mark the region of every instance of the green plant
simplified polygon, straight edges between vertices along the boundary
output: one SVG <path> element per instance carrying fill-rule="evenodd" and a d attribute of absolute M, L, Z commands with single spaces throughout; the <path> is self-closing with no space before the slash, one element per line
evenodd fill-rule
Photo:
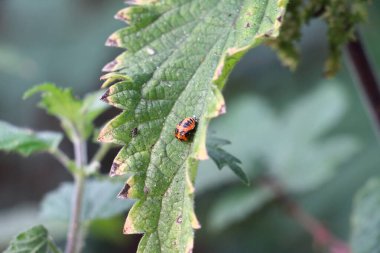
<path fill-rule="evenodd" d="M 74 252 L 78 251 L 86 232 L 87 224 L 92 220 L 111 217 L 129 208 L 131 204 L 130 200 L 126 202 L 115 201 L 114 197 L 122 186 L 122 182 L 118 180 L 111 180 L 103 178 L 99 173 L 100 162 L 112 146 L 107 144 L 102 144 L 92 159 L 88 162 L 86 144 L 94 133 L 94 119 L 106 110 L 107 106 L 99 100 L 100 92 L 87 94 L 83 99 L 74 98 L 70 89 L 61 89 L 50 83 L 45 83 L 31 89 L 24 94 L 25 99 L 36 93 L 42 93 L 39 105 L 49 114 L 58 118 L 66 135 L 73 144 L 75 153 L 73 160 L 58 148 L 63 137 L 62 133 L 49 131 L 37 132 L 30 129 L 17 127 L 5 122 L 0 122 L 0 149 L 5 151 L 18 153 L 24 156 L 28 156 L 40 152 L 47 152 L 56 158 L 74 177 L 74 183 L 66 183 L 55 191 L 48 194 L 41 204 L 41 216 L 44 221 L 53 220 L 65 224 L 70 224 L 68 231 L 68 236 L 66 252 Z M 35 227 L 16 237 L 6 252 L 18 252 L 22 250 L 29 252 L 45 252 L 49 251 L 58 252 L 47 235 L 47 231 L 43 226 Z M 33 243 L 24 243 L 23 239 L 28 241 L 38 237 L 40 241 Z M 97 195 L 100 192 L 105 192 L 100 200 Z M 72 204 L 71 198 L 75 199 L 75 204 Z"/>
<path fill-rule="evenodd" d="M 129 213 L 124 226 L 124 234 L 144 233 L 138 252 L 187 252 L 193 249 L 194 229 L 201 227 L 194 212 L 194 184 L 199 160 L 213 158 L 220 169 L 227 164 L 246 184 L 250 179 L 239 166 L 241 161 L 220 148 L 230 141 L 209 138 L 206 149 L 206 130 L 211 119 L 225 112 L 225 104 L 221 92 L 231 71 L 240 59 L 248 50 L 265 42 L 278 51 L 281 59 L 293 69 L 297 65 L 298 55 L 293 42 L 299 39 L 301 26 L 315 16 L 324 18 L 329 26 L 330 57 L 326 65 L 326 72 L 329 76 L 337 71 L 342 46 L 353 38 L 354 25 L 364 19 L 365 1 L 310 1 L 306 4 L 302 1 L 293 1 L 287 6 L 287 0 L 261 2 L 257 1 L 216 1 L 186 0 L 158 1 L 131 1 L 133 5 L 119 12 L 115 17 L 128 22 L 129 26 L 111 35 L 106 45 L 129 49 L 103 68 L 109 73 L 102 77 L 105 81 L 103 87 L 110 86 L 100 98 L 105 102 L 124 111 L 110 122 L 99 133 L 98 141 L 123 146 L 113 163 L 110 176 L 130 176 L 124 187 L 120 187 L 120 181 L 108 181 L 101 186 L 97 180 L 89 182 L 88 187 L 112 189 L 107 183 L 116 184 L 121 190 L 119 197 L 137 199 Z M 55 156 L 74 176 L 75 187 L 64 186 L 44 202 L 45 214 L 71 221 L 68 233 L 66 252 L 75 252 L 79 250 L 85 230 L 79 223 L 101 216 L 101 213 L 86 214 L 81 207 L 89 197 L 84 196 L 85 182 L 88 177 L 97 175 L 100 160 L 112 146 L 108 144 L 101 144 L 98 152 L 90 162 L 87 158 L 86 143 L 94 132 L 93 120 L 106 109 L 104 104 L 99 104 L 96 98 L 99 94 L 92 94 L 81 100 L 74 98 L 69 90 L 62 90 L 50 84 L 45 84 L 27 91 L 26 97 L 38 92 L 42 93 L 41 107 L 60 120 L 65 133 L 74 146 L 75 159 L 71 160 L 58 147 L 62 135 L 58 133 L 40 133 L 14 127 L 5 122 L 1 124 L 4 134 L 0 139 L 0 149 L 7 151 L 14 151 L 25 155 L 45 151 Z M 271 171 L 295 192 L 315 187 L 331 176 L 329 171 L 322 171 L 323 175 L 301 185 L 295 185 L 290 178 L 282 177 L 279 165 L 285 157 L 273 157 L 266 153 Z M 199 120 L 194 140 L 190 142 L 180 142 L 173 137 L 174 126 L 184 118 L 195 114 Z M 320 132 L 312 132 L 300 137 L 300 146 L 304 145 L 318 153 L 314 161 L 327 154 L 316 151 L 321 148 L 331 155 L 334 151 L 334 143 L 315 144 L 311 141 Z M 54 200 L 73 193 L 75 204 L 70 215 L 46 210 Z M 255 210 L 257 198 L 261 202 L 267 202 L 283 194 L 278 192 L 277 183 L 270 181 L 271 190 L 258 191 L 253 197 Z M 353 152 L 356 146 L 350 142 L 339 161 Z M 111 216 L 127 208 L 131 202 L 127 202 L 106 215 Z M 303 171 L 305 164 L 296 165 L 285 169 Z M 298 122 L 290 115 L 290 122 Z M 300 106 L 295 105 L 295 114 Z"/>

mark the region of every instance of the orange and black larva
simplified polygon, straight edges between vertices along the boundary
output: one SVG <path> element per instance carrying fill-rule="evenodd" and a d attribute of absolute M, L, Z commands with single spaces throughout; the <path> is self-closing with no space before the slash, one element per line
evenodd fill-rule
<path fill-rule="evenodd" d="M 192 117 L 188 117 L 179 122 L 176 127 L 175 132 L 175 136 L 178 140 L 183 141 L 189 141 L 196 130 L 198 122 L 198 119 L 194 116 Z"/>

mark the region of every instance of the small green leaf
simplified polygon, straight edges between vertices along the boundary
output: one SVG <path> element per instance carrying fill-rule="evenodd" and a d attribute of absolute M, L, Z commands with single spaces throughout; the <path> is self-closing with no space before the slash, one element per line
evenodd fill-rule
<path fill-rule="evenodd" d="M 72 141 L 74 137 L 79 135 L 83 138 L 87 139 L 93 133 L 93 120 L 107 108 L 107 106 L 100 102 L 100 92 L 90 93 L 82 100 L 74 97 L 71 89 L 65 88 L 60 88 L 51 83 L 45 83 L 34 87 L 25 92 L 23 98 L 25 99 L 37 93 L 41 93 L 41 99 L 39 106 L 47 111 L 51 115 L 57 117 L 61 122 L 62 127 Z"/>
<path fill-rule="evenodd" d="M 352 228 L 351 235 L 351 244 L 353 253 L 376 253 L 380 252 L 380 213 L 380 179 L 377 178 L 369 180 L 366 184 L 356 195 L 354 201 L 353 212 L 351 218 L 351 224 Z"/>
<path fill-rule="evenodd" d="M 238 176 L 241 181 L 247 185 L 249 185 L 249 181 L 248 177 L 241 167 L 240 168 L 241 161 L 221 148 L 220 146 L 228 144 L 230 144 L 231 143 L 227 140 L 220 139 L 216 138 L 209 138 L 207 142 L 207 146 L 208 154 L 210 157 L 215 163 L 219 169 L 221 169 L 226 166 L 227 166 Z"/>
<path fill-rule="evenodd" d="M 76 121 L 77 114 L 80 109 L 82 104 L 80 100 L 74 97 L 71 89 L 67 88 L 63 89 L 58 87 L 52 83 L 43 83 L 45 84 L 38 85 L 26 91 L 23 96 L 23 99 L 26 99 L 37 93 L 41 93 L 41 100 L 39 106 L 47 111 L 51 115 L 55 116 L 59 118 L 64 117 L 72 121 Z"/>
<path fill-rule="evenodd" d="M 28 156 L 34 153 L 41 152 L 51 152 L 57 149 L 58 146 L 62 139 L 62 135 L 60 133 L 56 132 L 45 131 L 41 132 L 35 132 L 29 129 L 16 127 L 6 122 L 0 121 L 0 150 L 11 152 L 16 152 L 22 155 Z"/>
<path fill-rule="evenodd" d="M 37 253 L 57 253 L 61 252 L 55 245 L 50 237 L 49 238 L 48 231 L 42 225 L 38 225 L 26 231 L 21 233 L 15 238 L 11 241 L 9 247 L 3 253 L 32 253 L 30 252 Z"/>
<path fill-rule="evenodd" d="M 96 219 L 103 219 L 112 217 L 130 208 L 132 204 L 131 200 L 124 201 L 115 197 L 123 186 L 122 182 L 114 180 L 110 180 L 109 178 L 99 178 L 97 179 L 90 179 L 86 181 L 82 207 L 81 220 L 87 222 Z M 69 221 L 71 213 L 71 207 L 72 203 L 71 198 L 74 188 L 73 183 L 64 183 L 57 189 L 47 194 L 44 198 L 41 205 L 41 218 L 54 221 L 60 221 L 66 223 Z"/>
<path fill-rule="evenodd" d="M 215 230 L 221 230 L 229 226 L 234 223 L 244 220 L 248 216 L 259 209 L 275 197 L 273 191 L 268 188 L 261 187 L 253 189 L 249 188 L 233 188 L 229 190 L 223 192 L 212 206 L 210 211 L 208 215 L 209 217 L 208 221 L 211 228 Z"/>

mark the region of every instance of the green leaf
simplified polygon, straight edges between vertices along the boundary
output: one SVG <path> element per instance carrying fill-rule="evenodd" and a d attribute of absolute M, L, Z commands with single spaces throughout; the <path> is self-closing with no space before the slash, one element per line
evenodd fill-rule
<path fill-rule="evenodd" d="M 359 150 L 360 146 L 356 138 L 347 134 L 341 134 L 329 137 L 322 138 L 322 136 L 330 132 L 339 124 L 346 112 L 348 107 L 345 95 L 338 85 L 333 82 L 325 82 L 312 92 L 305 96 L 295 101 L 285 110 L 277 123 L 271 134 L 275 139 L 271 139 L 272 143 L 267 143 L 266 148 L 265 159 L 272 174 L 279 178 L 288 191 L 297 192 L 304 192 L 315 189 L 333 177 L 337 173 L 337 168 Z"/>
<path fill-rule="evenodd" d="M 115 159 L 111 171 L 111 175 L 133 174 L 128 181 L 129 188 L 128 197 L 138 199 L 128 215 L 124 229 L 125 234 L 144 233 L 137 252 L 187 252 L 193 248 L 193 228 L 199 228 L 193 209 L 193 184 L 198 164 L 197 160 L 207 158 L 206 145 L 206 130 L 210 119 L 226 112 L 221 90 L 229 74 L 235 65 L 246 52 L 267 39 L 276 37 L 285 11 L 286 0 L 251 1 L 247 0 L 168 0 L 166 1 L 135 1 L 135 5 L 120 11 L 115 17 L 129 22 L 130 26 L 122 29 L 111 35 L 106 44 L 129 49 L 104 67 L 104 71 L 112 72 L 101 77 L 105 80 L 104 86 L 112 85 L 103 96 L 104 101 L 123 110 L 121 114 L 106 125 L 99 135 L 99 141 L 116 143 L 124 146 Z M 193 115 L 197 116 L 199 121 L 193 142 L 180 142 L 173 137 L 176 124 L 184 118 Z"/>
<path fill-rule="evenodd" d="M 20 253 L 25 252 L 25 253 L 29 252 L 38 253 L 57 253 L 61 252 L 55 245 L 50 237 L 49 238 L 48 231 L 42 225 L 38 225 L 26 231 L 21 233 L 15 238 L 11 241 L 9 247 L 3 253 Z"/>
<path fill-rule="evenodd" d="M 262 187 L 262 188 L 251 189 L 249 188 L 233 188 L 225 191 L 220 195 L 216 201 L 211 207 L 211 209 L 208 215 L 208 221 L 211 229 L 218 230 L 224 229 L 234 223 L 244 220 L 248 216 L 259 209 L 274 198 L 276 196 L 271 189 Z"/>
<path fill-rule="evenodd" d="M 328 135 L 339 123 L 347 110 L 348 106 L 343 92 L 333 80 L 320 84 L 317 89 L 301 98 L 296 100 L 286 107 L 278 114 L 268 102 L 257 96 L 241 96 L 236 101 L 232 101 L 227 115 L 220 119 L 216 125 L 212 126 L 219 136 L 227 136 L 235 145 L 229 146 L 229 151 L 238 154 L 240 159 L 247 169 L 248 174 L 257 174 L 257 163 L 261 162 L 266 172 L 277 179 L 288 192 L 295 193 L 303 193 L 313 190 L 325 183 L 335 175 L 339 167 L 351 158 L 359 149 L 361 145 L 354 136 L 347 134 L 341 134 Z M 249 133 L 249 141 L 246 135 L 241 133 Z"/>
<path fill-rule="evenodd" d="M 25 99 L 37 93 L 41 93 L 41 99 L 39 106 L 47 111 L 51 115 L 57 117 L 61 122 L 62 127 L 65 131 L 70 139 L 73 140 L 76 136 L 80 135 L 80 137 L 87 139 L 93 131 L 93 125 L 92 121 L 108 107 L 99 101 L 101 92 L 91 93 L 86 96 L 83 101 L 73 96 L 71 89 L 67 88 L 63 89 L 56 86 L 52 83 L 45 83 L 34 87 L 25 92 L 23 98 Z"/>
<path fill-rule="evenodd" d="M 221 148 L 219 147 L 231 143 L 227 140 L 220 139 L 216 138 L 209 138 L 207 141 L 207 146 L 208 154 L 210 157 L 215 163 L 219 169 L 221 169 L 226 166 L 227 166 L 238 176 L 241 181 L 247 185 L 249 185 L 249 181 L 248 177 L 241 167 L 240 168 L 241 161 Z"/>
<path fill-rule="evenodd" d="M 351 224 L 352 228 L 351 235 L 351 244 L 353 253 L 378 253 L 380 250 L 380 226 L 379 228 L 380 220 L 380 215 L 379 211 L 380 207 L 380 179 L 377 178 L 369 180 L 363 188 L 359 190 L 355 197 L 353 211 L 351 219 Z"/>
<path fill-rule="evenodd" d="M 34 153 L 41 152 L 51 152 L 57 149 L 58 146 L 62 139 L 62 135 L 60 133 L 56 132 L 45 131 L 41 132 L 35 132 L 29 129 L 16 127 L 6 122 L 0 121 L 0 150 L 11 152 L 16 152 L 22 155 L 28 156 Z"/>
<path fill-rule="evenodd" d="M 84 195 L 82 205 L 82 210 L 81 217 L 82 221 L 86 222 L 97 219 L 103 219 L 112 217 L 130 208 L 132 204 L 132 200 L 125 201 L 115 198 L 123 185 L 123 183 L 119 181 L 111 180 L 107 178 L 99 178 L 97 179 L 90 179 L 86 181 Z M 70 220 L 72 201 L 71 201 L 74 188 L 73 182 L 60 184 L 59 188 L 47 194 L 44 198 L 41 205 L 41 218 L 48 220 L 66 223 Z"/>

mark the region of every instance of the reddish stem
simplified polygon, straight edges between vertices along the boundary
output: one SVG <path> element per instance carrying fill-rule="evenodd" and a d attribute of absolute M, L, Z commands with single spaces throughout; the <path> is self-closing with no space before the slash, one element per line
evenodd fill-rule
<path fill-rule="evenodd" d="M 334 236 L 324 224 L 315 217 L 310 214 L 305 210 L 295 201 L 288 196 L 285 192 L 281 186 L 275 179 L 271 178 L 266 178 L 260 181 L 264 187 L 268 187 L 272 189 L 275 193 L 279 202 L 285 210 L 287 214 L 300 224 L 312 237 L 316 245 L 321 248 L 328 250 L 328 252 L 333 253 L 351 253 L 349 246 L 343 241 Z"/>
<path fill-rule="evenodd" d="M 357 31 L 355 35 L 356 39 L 348 43 L 346 47 L 347 55 L 347 59 L 351 70 L 350 72 L 355 78 L 361 92 L 362 96 L 366 102 L 369 111 L 376 126 L 377 130 L 376 132 L 379 134 L 380 126 L 380 88 L 378 83 L 376 77 L 366 53 L 360 36 Z"/>

